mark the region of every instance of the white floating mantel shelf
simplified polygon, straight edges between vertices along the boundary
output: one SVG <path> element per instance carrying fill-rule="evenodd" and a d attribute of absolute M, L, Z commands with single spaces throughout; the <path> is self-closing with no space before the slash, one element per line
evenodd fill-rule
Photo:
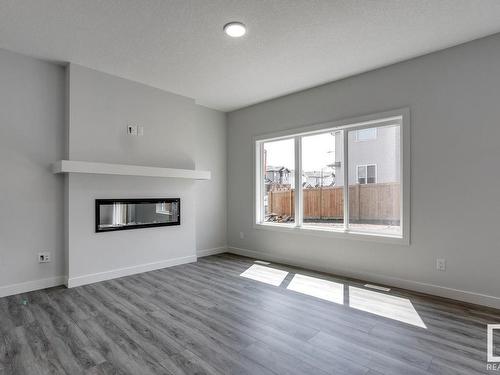
<path fill-rule="evenodd" d="M 211 172 L 209 171 L 169 168 L 165 168 L 142 166 L 93 162 L 63 160 L 59 160 L 53 164 L 53 173 L 75 173 L 98 174 L 114 175 L 133 176 L 156 177 L 171 178 L 178 178 L 202 180 L 209 180 L 211 177 Z"/>

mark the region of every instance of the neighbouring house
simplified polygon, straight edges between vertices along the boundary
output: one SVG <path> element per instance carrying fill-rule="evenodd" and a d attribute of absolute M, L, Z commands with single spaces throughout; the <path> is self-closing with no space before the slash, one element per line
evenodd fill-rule
<path fill-rule="evenodd" d="M 287 188 L 291 188 L 294 181 L 293 177 L 294 175 L 294 171 L 282 166 L 267 166 L 265 174 L 265 181 L 266 191 L 274 190 L 278 189 Z"/>
<path fill-rule="evenodd" d="M 399 153 L 400 129 L 398 126 L 382 126 L 356 130 L 349 133 L 348 142 L 349 172 L 349 185 L 362 184 L 400 182 L 400 157 Z M 335 164 L 336 186 L 344 186 L 343 155 L 343 150 L 342 137 L 335 135 Z"/>
<path fill-rule="evenodd" d="M 349 133 L 348 141 L 349 155 L 349 185 L 357 184 L 396 183 L 400 182 L 400 159 L 398 143 L 400 138 L 399 126 L 390 126 L 376 127 L 356 130 Z M 326 167 L 320 170 L 306 170 L 302 172 L 302 187 L 307 188 L 344 186 L 343 155 L 344 151 L 341 135 L 332 132 L 334 145 L 334 161 Z M 291 188 L 294 184 L 294 170 L 281 166 L 266 166 L 266 191 Z M 395 152 L 381 152 L 381 150 L 392 150 Z"/>

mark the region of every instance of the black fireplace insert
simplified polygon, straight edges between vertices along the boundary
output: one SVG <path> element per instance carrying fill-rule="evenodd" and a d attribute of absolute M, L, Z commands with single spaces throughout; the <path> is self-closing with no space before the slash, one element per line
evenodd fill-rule
<path fill-rule="evenodd" d="M 180 198 L 146 198 L 142 199 L 95 199 L 95 232 L 104 232 L 133 229 L 154 227 L 180 225 Z"/>

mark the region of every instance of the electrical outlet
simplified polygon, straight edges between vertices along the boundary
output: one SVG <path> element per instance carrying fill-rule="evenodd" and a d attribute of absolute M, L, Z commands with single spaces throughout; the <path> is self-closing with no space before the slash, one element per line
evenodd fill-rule
<path fill-rule="evenodd" d="M 51 261 L 50 252 L 42 252 L 38 254 L 38 262 L 41 263 L 47 263 Z"/>
<path fill-rule="evenodd" d="M 137 136 L 137 125 L 127 125 L 127 133 L 128 135 Z"/>
<path fill-rule="evenodd" d="M 244 232 L 240 232 L 240 239 L 244 239 L 245 237 L 245 236 Z"/>
<path fill-rule="evenodd" d="M 436 269 L 439 271 L 445 271 L 446 269 L 446 260 L 444 259 L 438 259 L 440 258 L 436 259 Z"/>

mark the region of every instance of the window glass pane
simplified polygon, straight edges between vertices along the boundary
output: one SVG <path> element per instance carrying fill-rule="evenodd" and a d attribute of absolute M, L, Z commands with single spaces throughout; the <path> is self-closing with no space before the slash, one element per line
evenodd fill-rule
<path fill-rule="evenodd" d="M 376 166 L 374 165 L 368 165 L 367 168 L 367 183 L 376 183 Z"/>
<path fill-rule="evenodd" d="M 377 137 L 369 142 L 359 142 L 357 131 L 348 132 L 349 190 L 349 229 L 353 231 L 374 232 L 385 234 L 401 234 L 401 209 L 400 204 L 401 200 L 400 151 L 400 125 L 393 125 L 373 128 L 372 133 Z"/>
<path fill-rule="evenodd" d="M 365 184 L 366 182 L 366 166 L 362 165 L 364 166 L 358 166 L 357 169 L 358 183 L 361 184 Z"/>
<path fill-rule="evenodd" d="M 301 183 L 303 191 L 303 225 L 307 226 L 343 228 L 343 177 L 342 172 L 343 148 L 342 131 L 331 131 L 330 132 L 302 137 L 302 179 Z"/>
<path fill-rule="evenodd" d="M 295 204 L 294 199 L 295 162 L 294 149 L 294 140 L 291 139 L 277 141 L 267 142 L 263 144 L 264 151 L 263 160 L 264 165 L 263 169 L 264 173 L 264 192 L 263 196 L 264 218 L 264 222 L 283 223 L 293 223 L 295 218 L 294 209 Z"/>
<path fill-rule="evenodd" d="M 367 128 L 365 129 L 356 130 L 355 133 L 355 139 L 358 141 L 364 141 L 373 140 L 377 138 L 377 128 Z"/>
<path fill-rule="evenodd" d="M 375 178 L 376 174 L 376 169 L 375 165 L 368 165 L 367 168 L 367 174 L 368 178 Z"/>

